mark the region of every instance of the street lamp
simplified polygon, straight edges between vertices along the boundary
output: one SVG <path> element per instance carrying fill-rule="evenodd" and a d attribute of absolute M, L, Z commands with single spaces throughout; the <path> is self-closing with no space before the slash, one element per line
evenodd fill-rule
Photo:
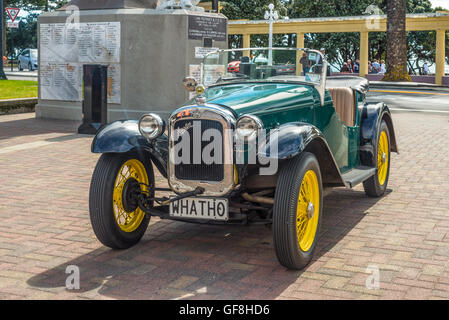
<path fill-rule="evenodd" d="M 277 11 L 274 11 L 274 4 L 270 3 L 268 7 L 269 11 L 266 11 L 264 17 L 265 20 L 269 20 L 269 48 L 268 61 L 268 65 L 272 66 L 272 56 L 273 36 L 273 22 L 277 20 L 278 20 L 279 16 Z"/>

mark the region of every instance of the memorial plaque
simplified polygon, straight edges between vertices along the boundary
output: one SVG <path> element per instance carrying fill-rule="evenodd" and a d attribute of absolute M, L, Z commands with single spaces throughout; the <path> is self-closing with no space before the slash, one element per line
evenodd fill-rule
<path fill-rule="evenodd" d="M 82 101 L 82 65 L 87 64 L 99 64 L 108 65 L 108 103 L 121 104 L 121 70 L 120 63 L 121 41 L 121 22 L 90 22 L 88 23 L 80 23 L 77 27 L 70 24 L 55 23 L 51 24 L 40 24 L 40 77 L 41 99 L 50 100 Z"/>
<path fill-rule="evenodd" d="M 203 38 L 210 38 L 216 41 L 226 41 L 227 33 L 227 23 L 226 19 L 222 18 L 206 16 L 200 16 L 190 15 L 189 17 L 188 38 L 195 40 L 203 40 Z"/>

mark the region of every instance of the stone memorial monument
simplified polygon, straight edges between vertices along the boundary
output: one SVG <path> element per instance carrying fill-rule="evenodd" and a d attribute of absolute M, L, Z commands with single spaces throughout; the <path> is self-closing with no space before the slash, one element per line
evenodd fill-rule
<path fill-rule="evenodd" d="M 84 64 L 99 64 L 108 66 L 108 122 L 120 119 L 137 119 L 144 113 L 153 111 L 167 116 L 177 107 L 185 102 L 189 97 L 184 89 L 182 81 L 186 75 L 199 76 L 201 62 L 205 53 L 219 49 L 227 48 L 227 18 L 221 14 L 204 12 L 202 8 L 196 6 L 199 0 L 166 0 L 162 1 L 148 0 L 74 0 L 58 11 L 42 14 L 39 18 L 38 24 L 39 42 L 39 100 L 36 109 L 36 117 L 77 120 L 82 120 L 83 80 L 82 72 Z"/>

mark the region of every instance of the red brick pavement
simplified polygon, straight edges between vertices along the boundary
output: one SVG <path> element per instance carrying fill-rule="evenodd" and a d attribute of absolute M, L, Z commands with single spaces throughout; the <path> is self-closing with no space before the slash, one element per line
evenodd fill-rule
<path fill-rule="evenodd" d="M 318 250 L 313 262 L 302 272 L 289 271 L 279 265 L 275 257 L 270 230 L 264 227 L 204 226 L 154 219 L 140 244 L 126 251 L 114 251 L 104 247 L 96 240 L 91 228 L 88 215 L 88 194 L 90 178 L 98 156 L 90 153 L 91 137 L 74 134 L 77 123 L 34 119 L 32 114 L 12 115 L 0 117 L 0 262 L 0 299 L 283 299 L 448 299 L 449 293 L 449 116 L 408 113 L 395 113 L 394 118 L 401 154 L 393 154 L 389 192 L 383 199 L 373 199 L 365 196 L 360 186 L 353 190 L 337 189 L 325 198 L 323 222 Z M 80 267 L 81 289 L 69 291 L 65 287 L 67 265 Z M 368 266 L 380 268 L 380 289 L 366 289 Z M 158 182 L 164 183 L 159 175 Z"/>

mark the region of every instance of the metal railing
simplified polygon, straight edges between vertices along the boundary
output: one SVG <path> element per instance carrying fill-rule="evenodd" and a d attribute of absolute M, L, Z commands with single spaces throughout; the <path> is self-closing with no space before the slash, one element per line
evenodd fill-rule
<path fill-rule="evenodd" d="M 16 59 L 9 59 L 5 61 L 4 66 L 4 70 L 6 71 L 9 67 L 11 72 L 14 71 L 14 67 L 15 65 L 18 69 L 18 60 Z"/>

